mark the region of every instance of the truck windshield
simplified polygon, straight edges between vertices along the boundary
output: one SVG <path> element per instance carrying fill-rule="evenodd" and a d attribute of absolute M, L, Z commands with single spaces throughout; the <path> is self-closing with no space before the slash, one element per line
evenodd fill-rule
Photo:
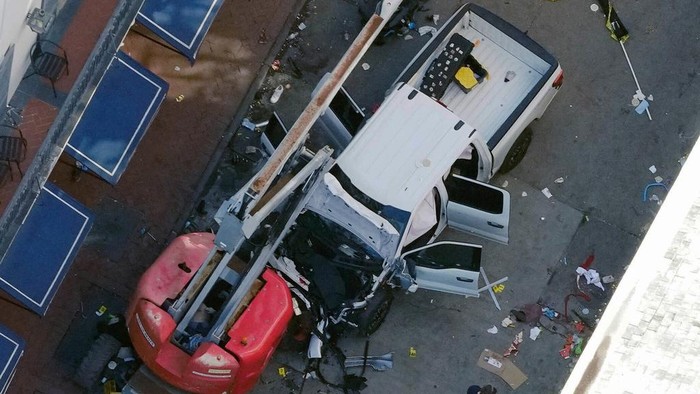
<path fill-rule="evenodd" d="M 338 165 L 334 165 L 329 172 L 335 177 L 346 192 L 352 197 L 366 207 L 385 219 L 401 234 L 405 231 L 407 223 L 410 217 L 410 213 L 392 206 L 382 204 L 373 199 L 354 186 L 349 178 Z"/>

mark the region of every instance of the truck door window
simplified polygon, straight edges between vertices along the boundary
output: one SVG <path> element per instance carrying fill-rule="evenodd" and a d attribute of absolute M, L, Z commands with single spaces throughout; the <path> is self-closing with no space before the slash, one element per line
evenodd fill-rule
<path fill-rule="evenodd" d="M 452 166 L 450 173 L 455 174 L 472 179 L 476 179 L 478 175 L 479 167 L 479 156 L 476 148 L 472 145 L 469 145 L 470 151 L 468 155 L 464 154 L 458 158 Z"/>
<path fill-rule="evenodd" d="M 500 191 L 471 182 L 463 180 L 458 176 L 451 174 L 445 181 L 445 186 L 448 193 L 449 200 L 458 204 L 465 205 L 493 214 L 501 214 L 503 211 L 503 195 Z"/>
<path fill-rule="evenodd" d="M 413 253 L 409 252 L 406 256 L 406 260 L 411 260 L 415 265 L 433 269 L 445 269 L 454 268 L 472 271 L 479 271 L 481 258 L 481 248 L 465 248 L 463 244 L 443 242 L 431 245 L 417 252 Z"/>
<path fill-rule="evenodd" d="M 329 108 L 334 112 L 341 122 L 348 130 L 352 136 L 355 136 L 361 125 L 364 119 L 364 115 L 358 108 L 345 89 L 341 88 L 331 102 Z"/>

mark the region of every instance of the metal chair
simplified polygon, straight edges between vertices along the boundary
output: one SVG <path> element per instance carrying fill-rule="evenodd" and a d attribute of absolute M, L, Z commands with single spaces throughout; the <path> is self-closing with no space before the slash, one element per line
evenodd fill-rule
<path fill-rule="evenodd" d="M 17 127 L 5 125 L 0 125 L 0 128 L 5 129 L 9 129 L 12 133 L 19 134 L 19 137 L 11 135 L 4 135 L 0 136 L 0 161 L 6 161 L 8 166 L 10 167 L 10 176 L 13 181 L 14 179 L 11 169 L 11 162 L 15 163 L 20 174 L 23 178 L 23 173 L 20 167 L 20 163 L 26 158 L 27 145 L 27 141 L 23 136 L 21 130 Z"/>
<path fill-rule="evenodd" d="M 65 50 L 57 44 L 51 41 L 42 39 L 38 39 L 32 47 L 30 53 L 32 73 L 24 77 L 23 80 L 34 75 L 39 75 L 50 80 L 55 98 L 56 97 L 55 82 L 59 80 L 64 74 L 69 76 L 68 58 Z"/>

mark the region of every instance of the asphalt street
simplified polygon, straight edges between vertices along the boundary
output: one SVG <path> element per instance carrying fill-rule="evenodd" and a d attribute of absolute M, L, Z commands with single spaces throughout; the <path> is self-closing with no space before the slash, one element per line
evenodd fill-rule
<path fill-rule="evenodd" d="M 631 37 L 625 46 L 644 94 L 653 95 L 650 110 L 653 120 L 635 112 L 631 102 L 636 86 L 620 45 L 609 37 L 602 12 L 590 9 L 594 1 L 481 1 L 477 2 L 529 34 L 558 58 L 565 72 L 565 84 L 544 116 L 532 126 L 536 134 L 524 161 L 508 175 L 495 177 L 492 183 L 511 192 L 510 245 L 504 246 L 453 233 L 446 235 L 484 244 L 484 267 L 491 280 L 507 276 L 506 288 L 497 296 L 503 310 L 497 310 L 488 295 L 475 299 L 422 291 L 398 295 L 386 322 L 370 339 L 370 354 L 394 353 L 394 368 L 384 372 L 366 371 L 368 393 L 391 392 L 464 392 L 470 384 L 492 384 L 501 392 L 512 391 L 503 380 L 475 365 L 483 348 L 503 353 L 518 332 L 525 331 L 525 340 L 512 360 L 529 378 L 517 391 L 523 393 L 559 392 L 576 358 L 564 359 L 559 354 L 565 339 L 557 333 L 543 332 L 535 342 L 528 338 L 530 326 L 501 327 L 500 323 L 511 308 L 540 300 L 563 312 L 565 296 L 576 291 L 575 269 L 590 255 L 596 256 L 592 266 L 603 275 L 622 276 L 665 196 L 662 188 L 653 189 L 652 201 L 642 201 L 644 187 L 659 177 L 670 187 L 696 139 L 700 124 L 697 106 L 700 100 L 697 77 L 700 52 L 700 26 L 695 22 L 700 14 L 700 4 L 694 0 L 669 0 L 664 3 L 618 0 L 614 4 Z M 280 55 L 281 70 L 271 71 L 251 106 L 250 117 L 260 121 L 274 108 L 289 127 L 303 109 L 315 84 L 337 61 L 361 27 L 356 2 L 310 0 L 299 17 L 304 26 L 294 25 Z M 361 62 L 371 67 L 355 69 L 345 86 L 362 107 L 369 109 L 381 101 L 384 92 L 404 66 L 428 39 L 413 31 L 408 36 L 392 37 L 383 45 L 373 47 Z M 325 392 L 333 390 L 312 379 L 302 382 L 304 347 L 282 344 L 254 392 L 271 393 L 290 391 Z M 229 180 L 238 173 L 226 159 L 211 181 L 213 186 L 205 199 L 213 205 L 241 183 Z M 428 0 L 414 18 L 418 26 L 434 24 L 427 18 L 440 14 L 436 28 L 464 1 Z M 592 323 L 601 314 L 616 285 L 612 283 L 604 291 L 592 292 L 592 301 L 572 300 L 569 307 L 581 312 L 587 308 Z M 366 341 L 361 337 L 343 337 L 339 346 L 348 355 L 361 355 Z M 280 84 L 290 84 L 278 104 L 268 103 L 273 88 Z M 549 199 L 540 191 L 546 186 L 552 193 Z M 500 330 L 494 335 L 486 331 L 494 325 Z M 283 377 L 278 372 L 283 366 L 288 373 Z"/>

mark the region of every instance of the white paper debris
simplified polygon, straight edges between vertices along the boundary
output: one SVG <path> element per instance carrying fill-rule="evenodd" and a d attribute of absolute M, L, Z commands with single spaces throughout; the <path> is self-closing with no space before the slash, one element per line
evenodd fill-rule
<path fill-rule="evenodd" d="M 367 63 L 363 63 L 361 66 L 363 69 L 364 70 L 366 71 L 370 69 L 370 65 Z"/>
<path fill-rule="evenodd" d="M 422 36 L 426 34 L 430 34 L 433 36 L 437 33 L 437 29 L 435 27 L 429 26 L 421 26 L 423 27 L 419 27 L 418 31 L 421 37 Z"/>
<path fill-rule="evenodd" d="M 609 275 L 602 277 L 602 282 L 606 284 L 612 283 L 616 280 L 615 279 L 613 275 Z"/>
<path fill-rule="evenodd" d="M 507 317 L 502 320 L 501 325 L 504 327 L 510 327 L 514 326 L 514 323 L 512 319 L 509 318 L 511 317 Z"/>
<path fill-rule="evenodd" d="M 656 165 L 653 165 L 649 167 L 649 171 L 652 173 L 656 173 L 657 169 L 655 166 Z"/>
<path fill-rule="evenodd" d="M 657 183 L 661 183 L 663 180 L 663 178 L 659 176 L 657 176 L 654 178 Z"/>
<path fill-rule="evenodd" d="M 545 221 L 545 217 L 541 217 L 540 219 L 541 221 Z"/>
<path fill-rule="evenodd" d="M 307 26 L 306 27 L 305 23 L 301 22 L 298 26 L 299 30 L 304 30 Z"/>
<path fill-rule="evenodd" d="M 506 180 L 502 183 L 502 187 L 505 188 L 508 186 L 508 180 Z"/>
<path fill-rule="evenodd" d="M 520 331 L 515 337 L 513 341 L 513 343 L 517 344 L 522 343 L 523 339 L 523 331 Z"/>
<path fill-rule="evenodd" d="M 179 72 L 180 71 L 180 67 L 179 66 L 175 66 L 174 69 L 174 70 Z"/>
<path fill-rule="evenodd" d="M 488 333 L 493 334 L 497 334 L 498 330 L 498 329 L 495 325 L 493 326 L 487 330 Z"/>
<path fill-rule="evenodd" d="M 649 101 L 653 101 L 654 99 L 653 100 L 653 95 L 651 94 L 647 96 L 647 100 Z"/>
<path fill-rule="evenodd" d="M 560 177 L 556 179 L 555 178 L 554 183 L 561 184 L 564 182 L 564 178 L 562 177 Z"/>
<path fill-rule="evenodd" d="M 548 199 L 552 197 L 552 195 L 548 188 L 546 187 L 541 191 Z"/>
<path fill-rule="evenodd" d="M 687 159 L 687 157 L 686 156 L 682 156 L 678 161 L 678 163 L 682 166 L 684 165 Z"/>
<path fill-rule="evenodd" d="M 646 98 L 644 94 L 639 90 L 638 89 L 633 97 L 639 100 L 640 101 L 645 99 Z"/>
<path fill-rule="evenodd" d="M 532 341 L 536 340 L 539 335 L 541 331 L 542 330 L 538 327 L 532 327 L 530 330 L 530 339 L 534 340 Z"/>
<path fill-rule="evenodd" d="M 591 11 L 596 12 L 599 10 L 599 6 L 596 4 L 591 4 L 590 7 Z"/>
<path fill-rule="evenodd" d="M 593 284 L 603 290 L 605 290 L 601 282 L 599 274 L 596 270 L 592 269 L 587 270 L 582 267 L 578 267 L 575 272 L 580 276 L 584 276 L 588 284 Z"/>
<path fill-rule="evenodd" d="M 521 195 L 522 197 L 526 197 L 528 196 L 527 192 L 523 191 Z"/>
<path fill-rule="evenodd" d="M 435 25 L 437 25 L 439 20 L 440 20 L 440 15 L 438 14 L 433 14 L 432 17 L 432 19 Z"/>
<path fill-rule="evenodd" d="M 409 34 L 408 34 L 404 36 L 404 40 L 412 40 L 413 38 L 413 36 Z"/>

